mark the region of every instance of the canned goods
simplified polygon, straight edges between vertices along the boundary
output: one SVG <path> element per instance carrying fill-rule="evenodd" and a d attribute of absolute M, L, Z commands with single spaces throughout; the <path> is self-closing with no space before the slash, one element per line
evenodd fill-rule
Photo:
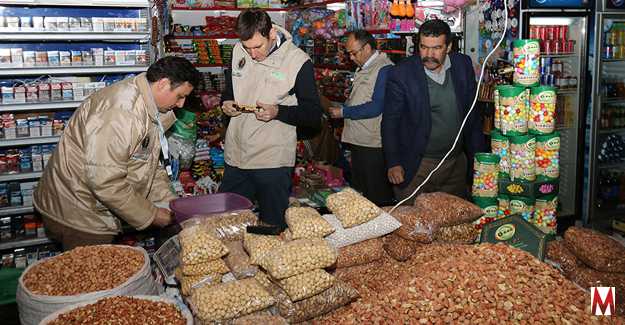
<path fill-rule="evenodd" d="M 548 54 L 552 54 L 553 48 L 552 50 L 553 43 L 552 45 L 552 41 L 549 40 L 545 40 L 541 43 L 543 43 L 543 53 Z"/>
<path fill-rule="evenodd" d="M 552 69 L 551 67 L 552 63 L 552 58 L 546 57 L 541 57 L 540 62 L 541 60 L 541 75 L 548 74 L 550 74 Z"/>
<path fill-rule="evenodd" d="M 553 40 L 554 38 L 554 30 L 553 26 L 546 26 L 546 40 Z"/>
<path fill-rule="evenodd" d="M 613 53 L 613 47 L 610 45 L 608 45 L 604 47 L 604 55 L 603 55 L 605 59 L 610 59 L 614 58 Z"/>
<path fill-rule="evenodd" d="M 533 26 L 530 26 L 530 38 L 534 39 L 538 39 L 540 38 L 538 33 L 538 29 L 539 27 L 535 25 L 531 25 Z"/>
<path fill-rule="evenodd" d="M 612 57 L 616 59 L 624 57 L 621 51 L 621 46 L 615 45 L 613 45 L 612 48 Z"/>
<path fill-rule="evenodd" d="M 534 136 L 527 135 L 510 137 L 510 156 L 511 160 L 510 171 L 510 176 L 513 181 L 517 179 L 528 181 L 533 181 L 536 179 L 535 170 L 535 160 L 536 140 Z"/>
<path fill-rule="evenodd" d="M 555 76 L 552 74 L 550 74 L 545 76 L 545 80 L 544 85 L 553 86 L 555 86 Z"/>
<path fill-rule="evenodd" d="M 476 153 L 474 160 L 474 173 L 472 189 L 472 195 L 475 197 L 481 197 L 496 198 L 498 191 L 498 183 L 499 165 L 500 159 L 498 155 L 489 153 Z"/>
<path fill-rule="evenodd" d="M 494 129 L 491 133 L 491 147 L 492 153 L 498 155 L 500 159 L 499 164 L 499 178 L 508 178 L 509 176 L 510 159 L 509 154 L 509 142 L 508 138 Z"/>
<path fill-rule="evenodd" d="M 553 53 L 559 54 L 564 52 L 563 49 L 563 41 L 561 40 L 554 40 L 553 43 Z"/>
<path fill-rule="evenodd" d="M 527 133 L 527 114 L 529 102 L 528 97 L 528 91 L 523 87 L 505 85 L 497 86 L 498 94 L 498 106 L 494 109 L 499 110 L 500 126 L 502 134 L 507 135 L 522 135 Z"/>
<path fill-rule="evenodd" d="M 558 38 L 562 40 L 568 40 L 568 27 L 567 25 L 563 25 L 561 26 L 560 26 Z"/>
<path fill-rule="evenodd" d="M 560 40 L 559 36 L 560 32 L 560 26 L 557 25 L 552 27 L 553 29 L 553 36 L 554 34 L 553 40 Z"/>
<path fill-rule="evenodd" d="M 512 214 L 519 214 L 527 221 L 533 223 L 533 217 L 535 206 L 535 199 L 527 197 L 519 196 L 510 196 L 510 209 Z"/>
<path fill-rule="evenodd" d="M 548 134 L 553 132 L 555 127 L 556 92 L 555 88 L 548 86 L 531 87 L 530 94 L 530 108 L 528 122 L 528 129 L 531 134 Z"/>
<path fill-rule="evenodd" d="M 560 138 L 559 132 L 553 132 L 552 134 L 540 135 L 536 137 L 535 168 L 536 176 L 545 179 L 557 179 L 559 176 L 559 160 Z"/>
<path fill-rule="evenodd" d="M 537 38 L 544 41 L 547 40 L 546 35 L 546 27 L 544 26 L 538 26 L 538 35 L 540 36 Z"/>
<path fill-rule="evenodd" d="M 574 53 L 575 51 L 574 47 L 575 41 L 573 40 L 570 40 L 566 41 L 566 47 L 565 49 L 566 53 Z"/>
<path fill-rule="evenodd" d="M 539 63 L 540 65 L 540 50 L 539 41 L 535 39 L 520 39 L 513 42 L 513 59 L 515 70 L 513 75 L 513 79 L 515 84 L 527 87 L 535 86 L 539 84 L 540 74 Z"/>
<path fill-rule="evenodd" d="M 550 234 L 555 234 L 557 226 L 556 216 L 557 202 L 557 195 L 552 194 L 544 196 L 537 197 L 535 201 L 535 208 L 533 222 L 539 229 L 544 232 Z"/>

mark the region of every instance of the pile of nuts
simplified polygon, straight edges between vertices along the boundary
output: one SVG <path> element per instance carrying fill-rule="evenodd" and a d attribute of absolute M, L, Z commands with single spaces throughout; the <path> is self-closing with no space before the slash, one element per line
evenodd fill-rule
<path fill-rule="evenodd" d="M 181 247 L 181 260 L 183 264 L 197 264 L 217 259 L 227 254 L 228 250 L 219 239 L 216 238 L 200 225 L 195 225 L 184 229 L 180 232 L 179 236 Z"/>
<path fill-rule="evenodd" d="M 429 243 L 433 241 L 434 227 L 434 221 L 430 219 L 430 214 L 428 210 L 424 208 L 420 208 L 413 206 L 399 206 L 390 214 L 394 217 L 403 225 L 400 228 L 396 230 L 396 234 L 406 239 L 423 243 Z M 393 207 L 384 207 L 383 210 L 390 211 Z"/>
<path fill-rule="evenodd" d="M 182 276 L 178 278 L 180 282 L 181 288 L 181 292 L 184 296 L 188 296 L 192 294 L 193 289 L 200 287 L 207 286 L 213 286 L 221 283 L 222 279 L 222 274 L 202 274 L 204 275 L 186 276 Z"/>
<path fill-rule="evenodd" d="M 210 287 L 202 287 L 194 290 L 190 300 L 190 305 L 197 317 L 204 321 L 219 321 L 226 320 L 246 315 L 267 308 L 275 303 L 275 299 L 253 278 L 248 278 L 229 282 Z"/>
<path fill-rule="evenodd" d="M 320 269 L 328 267 L 335 263 L 337 256 L 336 248 L 331 247 L 324 239 L 302 239 L 289 242 L 274 249 L 265 255 L 261 262 L 261 266 L 274 278 L 280 280 L 286 278 L 316 269 Z"/>
<path fill-rule="evenodd" d="M 475 242 L 480 232 L 473 223 L 467 223 L 459 225 L 439 228 L 434 234 L 434 241 L 456 243 L 463 244 L 470 244 Z"/>
<path fill-rule="evenodd" d="M 373 203 L 352 189 L 348 188 L 340 192 L 329 195 L 326 202 L 328 208 L 340 221 L 344 228 L 350 228 L 367 222 L 379 216 L 382 210 Z"/>
<path fill-rule="evenodd" d="M 365 264 L 367 264 L 380 259 L 384 255 L 383 240 L 380 238 L 375 238 L 351 245 L 340 248 L 339 251 L 336 263 L 336 268 L 342 268 Z"/>
<path fill-rule="evenodd" d="M 342 273 L 339 277 L 356 286 L 362 298 L 346 307 L 316 320 L 314 324 L 356 324 L 361 323 L 416 324 L 479 324 L 493 322 L 509 324 L 521 323 L 534 324 L 606 324 L 623 320 L 616 317 L 594 317 L 590 311 L 590 296 L 564 278 L 558 271 L 523 251 L 501 244 L 462 245 L 452 244 L 433 244 L 420 246 L 414 256 L 400 267 L 394 267 L 399 263 L 386 260 L 357 274 Z"/>
<path fill-rule="evenodd" d="M 308 207 L 291 207 L 286 210 L 285 219 L 291 234 L 291 239 L 314 238 L 322 238 L 330 234 L 336 230 L 324 219 L 321 216 L 315 209 Z"/>
<path fill-rule="evenodd" d="M 560 267 L 566 277 L 578 267 L 582 263 L 576 258 L 574 254 L 569 251 L 564 242 L 560 240 L 561 241 L 552 241 L 547 244 L 546 258 L 555 263 Z"/>
<path fill-rule="evenodd" d="M 246 231 L 247 226 L 252 226 L 258 224 L 258 217 L 250 210 L 240 210 L 216 215 L 202 216 L 197 216 L 202 218 L 202 223 L 211 233 L 216 235 L 216 237 L 222 240 L 227 241 L 243 240 L 243 236 Z"/>
<path fill-rule="evenodd" d="M 157 325 L 161 324 L 166 325 L 185 325 L 188 323 L 179 310 L 173 305 L 168 303 L 124 296 L 116 296 L 102 299 L 93 304 L 88 305 L 74 309 L 60 315 L 54 320 L 46 325 L 77 325 L 81 324 L 100 325 L 116 324 L 131 325 L 137 325 L 150 324 Z"/>
<path fill-rule="evenodd" d="M 211 261 L 194 264 L 182 264 L 181 268 L 182 274 L 186 276 L 190 276 L 208 274 L 224 274 L 230 272 L 227 266 L 222 259 L 217 259 Z"/>
<path fill-rule="evenodd" d="M 569 227 L 564 235 L 565 244 L 577 257 L 587 265 L 598 271 L 625 273 L 625 247 L 615 240 L 594 230 L 577 227 Z"/>
<path fill-rule="evenodd" d="M 233 321 L 232 325 L 288 325 L 287 321 L 283 318 L 279 316 L 267 315 L 249 315 L 237 319 Z"/>
<path fill-rule="evenodd" d="M 279 284 L 289 296 L 293 302 L 308 298 L 318 294 L 332 286 L 334 284 L 335 278 L 324 270 L 320 269 L 317 269 L 312 271 L 293 276 L 282 280 Z"/>
<path fill-rule="evenodd" d="M 387 253 L 394 259 L 398 261 L 406 261 L 415 254 L 416 248 L 419 244 L 418 243 L 404 238 L 400 236 L 395 233 L 392 233 L 384 238 L 384 248 Z"/>
<path fill-rule="evenodd" d="M 414 205 L 419 208 L 427 210 L 432 220 L 436 222 L 435 228 L 442 227 L 447 227 L 465 223 L 470 223 L 482 216 L 483 212 L 477 205 L 458 197 L 442 192 L 436 192 L 434 193 L 425 193 L 418 196 L 415 200 Z"/>
<path fill-rule="evenodd" d="M 271 250 L 284 244 L 282 240 L 276 236 L 260 235 L 245 233 L 243 245 L 250 257 L 250 263 L 255 265 L 259 265 L 263 257 Z"/>
<path fill-rule="evenodd" d="M 138 272 L 143 267 L 145 262 L 143 253 L 137 249 L 126 247 L 104 245 L 102 246 L 92 246 L 78 247 L 55 257 L 43 261 L 30 268 L 23 278 L 25 287 L 35 294 L 53 296 L 66 296 L 83 294 L 98 291 L 112 289 L 122 284 Z"/>

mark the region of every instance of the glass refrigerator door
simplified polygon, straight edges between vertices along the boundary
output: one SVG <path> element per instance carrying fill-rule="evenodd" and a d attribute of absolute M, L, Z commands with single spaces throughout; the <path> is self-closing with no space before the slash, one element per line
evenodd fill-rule
<path fill-rule="evenodd" d="M 580 130 L 581 92 L 583 85 L 583 71 L 585 71 L 586 57 L 586 28 L 587 18 L 583 16 L 574 17 L 530 16 L 529 21 L 529 38 L 541 39 L 541 84 L 557 87 L 556 129 L 561 135 L 559 200 L 560 204 L 559 217 L 575 215 L 578 211 L 577 185 L 579 162 L 578 156 L 579 152 Z"/>
<path fill-rule="evenodd" d="M 590 167 L 591 199 L 589 203 L 589 220 L 584 220 L 599 228 L 610 227 L 613 217 L 622 217 L 625 213 L 625 15 L 597 13 L 597 19 L 595 49 L 595 76 L 593 80 L 593 91 L 595 95 L 593 101 L 593 127 L 591 131 L 591 163 Z"/>

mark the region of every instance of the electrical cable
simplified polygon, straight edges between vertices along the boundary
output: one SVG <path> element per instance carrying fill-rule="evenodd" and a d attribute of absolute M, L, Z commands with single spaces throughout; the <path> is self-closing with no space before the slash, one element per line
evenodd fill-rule
<path fill-rule="evenodd" d="M 493 53 L 498 49 L 505 38 L 508 25 L 508 0 L 503 0 L 505 16 L 504 25 L 501 38 L 489 53 L 485 59 L 482 65 L 480 76 L 477 84 L 476 91 L 472 105 L 468 112 L 464 118 L 458 133 L 450 150 L 445 155 L 435 168 L 431 171 L 422 183 L 416 188 L 412 194 L 399 202 L 389 211 L 389 214 L 393 212 L 396 208 L 412 198 L 429 180 L 434 173 L 438 170 L 453 151 L 457 144 L 467 120 L 471 114 L 477 102 L 479 91 L 483 78 L 486 64 Z"/>

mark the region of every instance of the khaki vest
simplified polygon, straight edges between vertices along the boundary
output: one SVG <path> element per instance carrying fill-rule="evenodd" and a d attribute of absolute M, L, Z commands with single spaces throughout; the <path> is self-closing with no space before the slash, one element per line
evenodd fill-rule
<path fill-rule="evenodd" d="M 348 106 L 353 106 L 363 104 L 372 100 L 373 93 L 379 70 L 384 67 L 393 64 L 384 53 L 378 51 L 378 55 L 367 67 L 356 72 L 353 83 L 352 90 L 346 104 Z M 344 119 L 344 129 L 342 135 L 342 141 L 348 143 L 361 146 L 378 148 L 382 148 L 381 135 L 381 127 L 382 113 L 379 116 L 367 119 L 354 120 L 348 119 Z"/>
<path fill-rule="evenodd" d="M 267 104 L 295 106 L 298 104 L 296 96 L 288 93 L 294 86 L 297 75 L 303 64 L 310 59 L 307 54 L 292 43 L 290 33 L 278 26 L 273 26 L 287 38 L 281 46 L 261 62 L 254 61 L 239 41 L 233 49 L 232 68 L 232 78 L 235 103 L 247 105 L 255 105 L 257 101 Z M 296 145 L 296 127 L 289 125 L 277 120 L 266 122 L 257 120 L 253 113 L 244 113 L 231 119 L 227 129 L 225 144 L 225 160 L 227 164 L 243 169 L 252 169 L 286 167 L 291 167 L 295 165 Z"/>

